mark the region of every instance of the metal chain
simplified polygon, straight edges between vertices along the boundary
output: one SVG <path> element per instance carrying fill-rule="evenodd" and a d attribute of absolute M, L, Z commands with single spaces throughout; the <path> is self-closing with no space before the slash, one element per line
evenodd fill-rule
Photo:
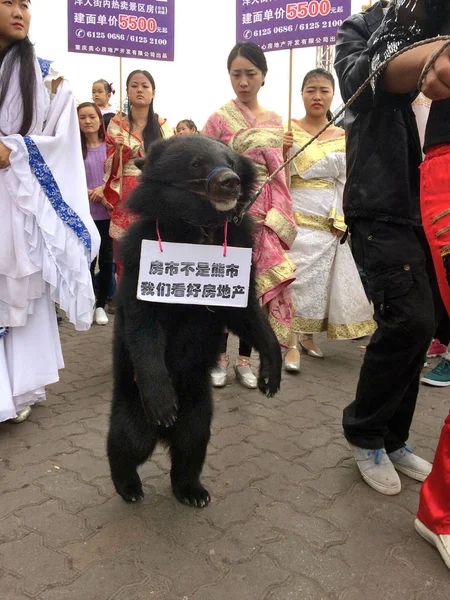
<path fill-rule="evenodd" d="M 316 140 L 351 106 L 367 87 L 371 82 L 375 78 L 382 72 L 391 61 L 398 57 L 415 48 L 430 44 L 436 42 L 444 41 L 446 42 L 432 57 L 423 70 L 419 82 L 418 89 L 421 89 L 424 79 L 431 69 L 437 59 L 450 45 L 450 36 L 439 36 L 418 42 L 400 50 L 387 59 L 376 68 L 351 97 L 331 119 L 303 146 L 298 151 L 279 166 L 269 178 L 262 184 L 253 197 L 233 219 L 234 223 L 240 223 L 243 217 L 249 210 L 267 185 L 288 165 Z"/>

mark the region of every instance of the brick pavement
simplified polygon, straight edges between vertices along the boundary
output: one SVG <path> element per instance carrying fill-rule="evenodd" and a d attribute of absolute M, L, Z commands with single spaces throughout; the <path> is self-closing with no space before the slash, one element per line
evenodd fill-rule
<path fill-rule="evenodd" d="M 361 481 L 341 433 L 341 411 L 354 390 L 362 355 L 361 342 L 321 342 L 326 354 L 325 361 L 304 357 L 301 376 L 284 376 L 282 392 L 270 401 L 257 392 L 246 392 L 233 381 L 225 389 L 216 391 L 216 413 L 204 480 L 211 492 L 212 504 L 204 511 L 181 506 L 170 494 L 167 457 L 160 451 L 141 470 L 147 498 L 138 505 L 127 505 L 113 492 L 104 448 L 111 391 L 110 350 L 111 325 L 78 334 L 66 323 L 61 328 L 66 364 L 61 381 L 50 388 L 47 401 L 34 409 L 30 420 L 21 425 L 0 424 L 0 600 L 273 600 L 391 600 L 442 600 L 450 597 L 449 573 L 434 550 L 417 536 L 412 528 L 420 485 L 402 476 L 403 492 L 389 499 L 374 492 Z M 422 387 L 410 442 L 425 458 L 432 459 L 442 422 L 448 411 L 448 391 Z"/>

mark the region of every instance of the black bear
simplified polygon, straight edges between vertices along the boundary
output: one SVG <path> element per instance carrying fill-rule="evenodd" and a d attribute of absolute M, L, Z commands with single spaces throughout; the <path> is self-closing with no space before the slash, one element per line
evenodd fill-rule
<path fill-rule="evenodd" d="M 140 184 L 132 194 L 128 206 L 139 218 L 130 228 L 122 243 L 123 268 L 117 296 L 113 353 L 114 390 L 107 447 L 112 479 L 118 493 L 128 502 L 143 498 L 142 484 L 136 468 L 152 454 L 158 440 L 168 445 L 171 457 L 171 481 L 174 494 L 180 502 L 199 507 L 205 507 L 210 501 L 209 493 L 199 481 L 206 454 L 213 410 L 210 371 L 218 357 L 221 334 L 227 328 L 251 344 L 260 353 L 259 390 L 271 397 L 279 390 L 281 375 L 281 354 L 278 342 L 258 302 L 252 273 L 247 308 L 239 308 L 146 302 L 136 298 L 142 240 L 157 240 L 157 230 L 164 242 L 223 245 L 225 221 L 228 221 L 227 246 L 252 248 L 252 221 L 246 215 L 239 224 L 232 220 L 248 200 L 254 185 L 254 171 L 251 161 L 234 153 L 224 144 L 202 136 L 188 136 L 153 143 L 146 161 L 141 162 L 142 175 Z"/>

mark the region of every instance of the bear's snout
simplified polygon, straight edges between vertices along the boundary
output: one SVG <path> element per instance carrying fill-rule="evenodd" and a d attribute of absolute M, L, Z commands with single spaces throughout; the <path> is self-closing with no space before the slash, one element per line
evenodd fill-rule
<path fill-rule="evenodd" d="M 221 189 L 225 192 L 229 192 L 235 194 L 235 193 L 240 194 L 240 179 L 237 174 L 230 170 L 231 171 L 221 172 L 219 175 L 219 185 Z"/>
<path fill-rule="evenodd" d="M 214 174 L 209 183 L 209 195 L 211 200 L 217 209 L 223 211 L 232 209 L 236 204 L 241 192 L 241 182 L 239 177 L 233 170 L 224 168 Z"/>

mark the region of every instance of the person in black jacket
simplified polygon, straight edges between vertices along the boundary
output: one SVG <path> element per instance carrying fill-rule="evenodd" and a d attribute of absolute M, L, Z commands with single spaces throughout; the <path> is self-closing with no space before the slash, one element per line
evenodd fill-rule
<path fill-rule="evenodd" d="M 431 471 L 431 464 L 415 455 L 406 445 L 417 398 L 420 376 L 427 350 L 435 330 L 433 299 L 426 268 L 428 249 L 421 225 L 419 202 L 419 168 L 422 158 L 418 132 L 411 104 L 415 94 L 389 94 L 369 86 L 346 113 L 345 126 L 347 137 L 347 181 L 344 197 L 344 213 L 350 232 L 355 260 L 367 276 L 369 297 L 373 303 L 378 328 L 367 347 L 354 402 L 344 409 L 343 424 L 345 437 L 349 442 L 363 478 L 372 487 L 383 494 L 392 495 L 401 492 L 401 483 L 396 470 L 422 482 Z M 371 73 L 370 49 L 384 16 L 388 2 L 378 3 L 364 13 L 353 15 L 345 21 L 338 32 L 335 68 L 338 75 L 342 98 L 347 101 Z"/>
<path fill-rule="evenodd" d="M 423 81 L 422 90 L 433 101 L 428 119 L 424 144 L 426 156 L 421 172 L 421 206 L 425 229 L 432 251 L 442 295 L 447 308 L 450 313 L 450 150 L 450 49 L 447 48 L 436 60 Z M 399 49 L 407 48 L 416 42 L 450 34 L 450 8 L 448 0 L 427 0 L 401 1 L 397 0 L 389 11 L 371 50 L 373 56 L 372 67 L 383 62 Z M 415 528 L 422 537 L 438 549 L 446 565 L 450 569 L 450 414 L 446 420 L 436 452 L 432 471 L 421 488 L 419 509 L 415 521 Z M 416 90 L 423 70 L 444 42 L 438 41 L 411 50 L 393 60 L 376 82 L 376 86 L 394 93 L 406 93 Z M 450 352 L 446 352 L 440 364 L 427 376 L 432 384 L 443 386 L 450 384 Z"/>

